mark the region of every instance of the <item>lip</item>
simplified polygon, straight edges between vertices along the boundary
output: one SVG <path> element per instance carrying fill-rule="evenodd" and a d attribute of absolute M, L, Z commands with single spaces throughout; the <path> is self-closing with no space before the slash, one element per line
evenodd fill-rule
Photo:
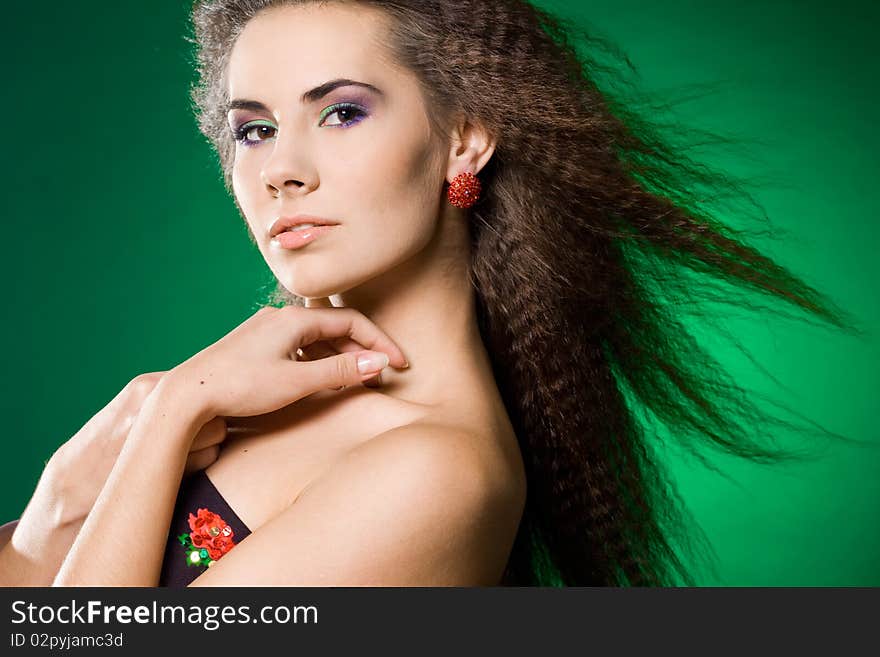
<path fill-rule="evenodd" d="M 312 242 L 325 233 L 330 232 L 335 225 L 322 225 L 295 231 L 285 231 L 272 238 L 270 242 L 274 247 L 278 247 L 289 250 L 298 249 Z"/>
<path fill-rule="evenodd" d="M 300 214 L 288 217 L 278 217 L 272 224 L 269 231 L 269 237 L 274 238 L 289 228 L 305 223 L 312 223 L 321 226 L 327 226 L 338 225 L 338 222 L 320 217 Z"/>

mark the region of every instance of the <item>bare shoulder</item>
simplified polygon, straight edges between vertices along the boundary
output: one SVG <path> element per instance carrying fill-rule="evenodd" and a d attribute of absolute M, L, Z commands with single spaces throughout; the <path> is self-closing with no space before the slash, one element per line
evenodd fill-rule
<path fill-rule="evenodd" d="M 398 531 L 433 535 L 434 542 L 420 545 L 426 564 L 439 558 L 430 551 L 456 545 L 458 551 L 445 555 L 461 569 L 459 584 L 495 584 L 502 574 L 518 525 L 525 499 L 525 491 L 514 467 L 510 466 L 487 437 L 461 427 L 434 422 L 421 421 L 391 429 L 355 447 L 322 475 L 309 484 L 298 500 L 332 504 L 336 494 L 357 489 L 374 500 L 376 507 L 385 507 L 395 515 L 399 524 Z M 374 525 L 374 531 L 394 530 L 394 525 Z"/>
<path fill-rule="evenodd" d="M 440 502 L 447 502 L 451 505 L 464 504 L 513 504 L 525 493 L 517 470 L 487 436 L 463 427 L 432 421 L 420 421 L 391 429 L 353 448 L 325 476 L 333 477 L 344 471 L 349 475 L 355 470 L 392 472 L 401 477 L 411 478 L 413 482 L 430 489 Z M 320 477 L 309 485 L 303 492 L 320 484 Z"/>
<path fill-rule="evenodd" d="M 459 427 L 423 422 L 393 428 L 351 449 L 309 483 L 291 506 L 246 538 L 215 567 L 201 575 L 192 585 L 290 585 L 466 586 L 498 585 L 515 537 L 522 509 L 520 493 L 484 438 Z"/>

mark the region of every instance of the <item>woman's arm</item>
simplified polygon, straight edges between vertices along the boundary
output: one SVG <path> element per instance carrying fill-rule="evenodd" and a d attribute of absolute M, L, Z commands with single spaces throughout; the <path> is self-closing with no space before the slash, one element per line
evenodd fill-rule
<path fill-rule="evenodd" d="M 144 401 L 165 372 L 151 372 L 135 377 L 73 436 L 58 448 L 46 464 L 33 495 L 9 537 L 0 550 L 0 586 L 50 586 L 103 486 L 114 464 L 131 426 Z"/>
<path fill-rule="evenodd" d="M 104 487 L 52 585 L 97 586 L 157 586 L 168 532 L 186 460 L 198 429 L 215 418 L 250 416 L 275 411 L 319 390 L 363 383 L 389 365 L 391 352 L 399 368 L 408 365 L 400 349 L 367 318 L 353 309 L 263 308 L 210 347 L 205 348 L 167 374 L 146 399 Z M 344 337 L 369 348 L 302 363 L 290 355 L 303 346 Z"/>
<path fill-rule="evenodd" d="M 132 426 L 144 402 L 162 376 L 162 372 L 140 374 L 127 384 L 117 396 L 53 454 L 43 472 L 33 495 L 20 519 L 0 527 L 0 586 L 50 586 L 106 482 Z M 219 444 L 226 436 L 226 426 L 223 418 L 217 418 L 201 428 L 188 456 L 185 470 L 189 472 L 207 467 L 217 458 Z"/>
<path fill-rule="evenodd" d="M 189 452 L 195 436 L 207 420 L 175 390 L 162 380 L 145 401 L 103 489 L 51 585 L 56 586 L 157 586 L 173 509 Z"/>
<path fill-rule="evenodd" d="M 73 543 L 86 515 L 69 507 L 62 493 L 60 458 L 57 451 L 49 461 L 41 476 L 34 493 L 20 519 L 6 524 L 2 527 L 3 543 L 0 552 L 0 586 L 50 586 L 69 548 Z"/>

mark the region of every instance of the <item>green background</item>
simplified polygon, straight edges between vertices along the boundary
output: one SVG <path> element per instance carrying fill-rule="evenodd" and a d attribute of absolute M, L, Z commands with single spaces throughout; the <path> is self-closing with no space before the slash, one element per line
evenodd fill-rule
<path fill-rule="evenodd" d="M 47 458 L 139 372 L 169 369 L 219 338 L 249 316 L 270 274 L 224 191 L 216 161 L 194 125 L 187 93 L 194 74 L 185 37 L 189 2 L 89 2 L 13 5 L 5 8 L 3 108 L 7 144 L 2 164 L 5 212 L 2 266 L 7 298 L 2 340 L 7 349 L 3 381 L 4 457 L 0 463 L 0 522 L 20 516 Z M 878 328 L 877 208 L 876 57 L 873 42 L 880 11 L 874 3 L 595 0 L 589 3 L 541 2 L 542 6 L 585 18 L 624 48 L 641 74 L 642 88 L 661 91 L 692 83 L 722 83 L 717 94 L 680 106 L 678 115 L 690 125 L 717 129 L 759 142 L 746 158 L 720 154 L 710 162 L 740 174 L 769 174 L 781 182 L 756 194 L 776 224 L 792 233 L 785 242 L 766 245 L 769 253 L 856 314 L 872 333 Z M 835 447 L 815 463 L 769 468 L 728 460 L 719 461 L 733 482 L 669 452 L 669 463 L 685 500 L 713 544 L 719 559 L 718 578 L 704 576 L 701 585 L 880 585 L 880 450 Z M 878 389 L 878 345 L 874 336 L 861 340 L 760 313 L 725 321 L 758 360 L 785 385 L 784 400 L 830 429 L 861 439 L 877 440 L 873 412 Z M 713 353 L 748 387 L 777 392 L 735 349 L 718 342 Z"/>

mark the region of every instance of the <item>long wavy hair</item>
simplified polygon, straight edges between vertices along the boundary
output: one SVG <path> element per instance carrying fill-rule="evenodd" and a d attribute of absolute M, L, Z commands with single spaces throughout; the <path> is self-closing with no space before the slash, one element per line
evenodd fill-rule
<path fill-rule="evenodd" d="M 682 322 L 685 310 L 699 312 L 697 301 L 720 301 L 756 309 L 753 297 L 780 302 L 802 319 L 814 318 L 857 333 L 847 315 L 830 300 L 746 242 L 747 231 L 721 222 L 723 211 L 769 223 L 742 181 L 692 160 L 687 150 L 717 137 L 703 130 L 674 131 L 653 118 L 660 106 L 648 107 L 625 76 L 636 69 L 613 43 L 523 0 L 362 0 L 348 4 L 381 9 L 390 20 L 389 48 L 418 78 L 433 127 L 446 136 L 455 113 L 463 113 L 498 137 L 494 156 L 479 174 L 485 193 L 470 211 L 471 279 L 476 292 L 479 328 L 526 465 L 528 490 L 526 506 L 502 582 L 507 585 L 696 585 L 691 563 L 713 555 L 664 468 L 657 447 L 664 430 L 710 468 L 699 447 L 708 446 L 762 463 L 804 457 L 804 452 L 773 445 L 773 429 L 794 428 L 847 440 L 805 419 L 796 424 L 760 407 L 697 342 Z M 223 109 L 227 101 L 226 68 L 233 43 L 247 22 L 262 10 L 303 0 L 196 0 L 191 17 L 199 81 L 191 89 L 199 127 L 217 153 L 229 194 L 235 145 Z M 300 305 L 304 302 L 277 285 L 273 299 Z"/>

